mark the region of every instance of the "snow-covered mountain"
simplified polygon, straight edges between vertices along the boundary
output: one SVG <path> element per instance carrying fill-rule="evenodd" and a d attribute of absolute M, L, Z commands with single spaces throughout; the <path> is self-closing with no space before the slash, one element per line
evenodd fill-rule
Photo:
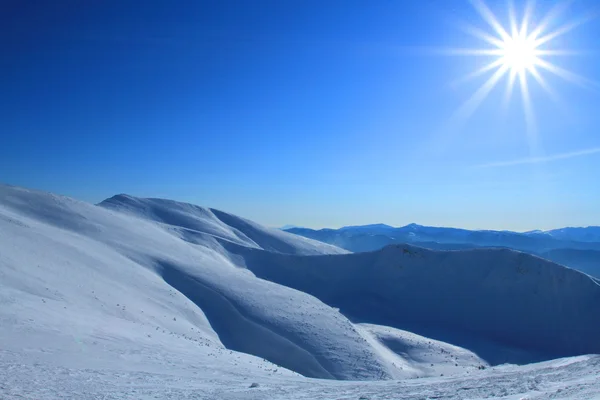
<path fill-rule="evenodd" d="M 442 245 L 467 245 L 472 247 L 503 247 L 538 253 L 559 248 L 566 248 L 600 250 L 600 237 L 596 241 L 595 227 L 583 228 L 569 228 L 547 232 L 535 231 L 523 233 L 507 231 L 479 230 L 471 230 L 441 227 L 431 227 L 414 224 L 396 228 L 390 226 L 377 224 L 371 225 L 346 227 L 338 229 L 328 229 L 314 230 L 307 228 L 291 228 L 286 231 L 305 237 L 336 245 L 351 251 L 365 251 L 376 250 L 390 244 L 403 243 L 436 243 Z M 575 230 L 578 234 L 569 234 L 571 229 Z"/>
<path fill-rule="evenodd" d="M 114 341 L 132 341 L 134 345 L 150 346 L 157 339 L 161 353 L 170 336 L 212 344 L 210 351 L 229 349 L 259 356 L 307 376 L 343 379 L 374 379 L 387 374 L 379 364 L 376 356 L 350 322 L 333 309 L 311 296 L 255 277 L 246 270 L 236 267 L 230 254 L 223 249 L 220 243 L 238 243 L 255 248 L 284 248 L 293 253 L 338 253 L 338 249 L 276 230 L 272 230 L 227 214 L 174 202 L 118 196 L 97 206 L 58 196 L 11 187 L 2 187 L 1 231 L 3 286 L 8 294 L 8 304 L 1 311 L 7 319 L 17 321 L 17 327 L 3 324 L 0 329 L 12 328 L 8 343 L 20 349 L 28 338 L 33 346 L 41 335 L 68 336 L 44 341 L 50 345 L 64 342 L 76 332 L 80 343 L 71 343 L 77 348 L 83 343 L 91 354 Z M 349 359 L 355 360 L 357 366 L 350 365 Z"/>
<path fill-rule="evenodd" d="M 358 226 L 346 226 L 339 229 L 342 232 L 346 231 L 351 232 L 362 232 L 372 234 L 385 234 L 397 229 L 389 225 L 380 223 L 378 224 L 374 224 Z"/>
<path fill-rule="evenodd" d="M 239 244 L 243 246 L 293 254 L 327 254 L 348 253 L 340 248 L 296 236 L 278 229 L 267 228 L 248 220 L 218 210 L 205 208 L 190 204 L 163 199 L 143 199 L 121 194 L 103 201 L 99 206 L 163 224 L 186 240 L 224 240 Z"/>
<path fill-rule="evenodd" d="M 288 230 L 294 228 L 302 228 L 302 227 L 294 225 L 288 224 L 286 225 L 285 225 L 279 228 L 281 230 L 285 230 L 283 231 Z"/>
<path fill-rule="evenodd" d="M 600 226 L 590 226 L 588 227 L 570 227 L 546 231 L 542 233 L 561 240 L 577 241 L 582 242 L 600 242 Z"/>
<path fill-rule="evenodd" d="M 456 389 L 470 380 L 470 398 L 497 393 L 547 393 L 576 386 L 578 396 L 600 388 L 593 372 L 600 364 L 600 357 L 586 356 L 530 366 L 482 368 L 508 361 L 518 363 L 599 352 L 600 284 L 588 276 L 538 258 L 510 251 L 486 250 L 458 252 L 428 251 L 408 246 L 393 246 L 374 253 L 349 254 L 338 248 L 260 225 L 224 212 L 172 201 L 119 195 L 95 205 L 56 195 L 0 184 L 0 398 L 81 398 L 330 398 L 386 395 L 407 384 L 348 383 L 344 385 L 313 380 L 304 377 L 359 381 L 432 377 L 405 387 L 400 398 L 428 397 L 428 393 L 448 393 L 448 398 L 462 398 Z M 532 378 L 557 373 L 565 375 L 560 386 L 552 379 Z M 503 376 L 498 383 L 490 377 Z"/>
<path fill-rule="evenodd" d="M 258 276 L 314 295 L 324 302 L 336 307 L 356 321 L 386 325 L 419 333 L 470 349 L 493 364 L 529 362 L 539 357 L 546 359 L 562 356 L 600 352 L 600 322 L 588 323 L 600 314 L 600 285 L 590 277 L 572 269 L 562 268 L 546 260 L 528 254 L 505 249 L 482 249 L 466 251 L 435 251 L 404 245 L 394 245 L 375 252 L 350 254 L 342 256 L 300 257 L 243 249 L 245 266 Z M 497 347 L 487 348 L 490 342 L 512 348 L 508 353 Z M 485 348 L 479 346 L 482 340 L 487 342 Z M 568 282 L 574 290 L 568 288 L 562 282 Z"/>
<path fill-rule="evenodd" d="M 431 249 L 450 250 L 471 249 L 485 247 L 507 248 L 527 252 L 544 257 L 548 255 L 550 260 L 557 261 L 567 266 L 589 273 L 600 269 L 600 236 L 598 227 L 576 228 L 567 228 L 550 231 L 534 231 L 523 233 L 504 231 L 481 230 L 475 231 L 453 228 L 420 226 L 414 223 L 403 227 L 395 228 L 388 226 L 370 225 L 332 229 L 313 230 L 306 228 L 293 228 L 286 231 L 305 237 L 331 244 L 355 252 L 361 252 L 377 250 L 389 245 L 407 243 Z M 560 255 L 553 258 L 550 254 Z"/>

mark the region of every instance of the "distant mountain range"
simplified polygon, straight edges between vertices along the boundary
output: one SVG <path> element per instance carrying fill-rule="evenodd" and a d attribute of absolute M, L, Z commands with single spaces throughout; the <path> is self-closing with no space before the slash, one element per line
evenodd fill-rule
<path fill-rule="evenodd" d="M 324 229 L 316 230 L 305 228 L 292 228 L 285 231 L 337 246 L 353 252 L 361 252 L 377 250 L 392 244 L 406 243 L 432 249 L 445 250 L 455 250 L 486 247 L 507 248 L 531 253 L 582 271 L 600 278 L 600 227 L 595 226 L 585 227 L 570 227 L 546 231 L 532 231 L 523 233 L 508 231 L 480 230 L 471 230 L 455 228 L 422 226 L 414 223 L 401 227 L 394 227 L 384 224 L 378 224 L 358 226 L 349 226 L 338 229 Z"/>

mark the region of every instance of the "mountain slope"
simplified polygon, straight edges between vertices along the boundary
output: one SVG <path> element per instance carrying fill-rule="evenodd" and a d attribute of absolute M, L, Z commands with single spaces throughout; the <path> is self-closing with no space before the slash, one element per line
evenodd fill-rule
<path fill-rule="evenodd" d="M 542 257 L 552 261 L 575 269 L 600 279 L 600 251 L 594 250 L 561 249 L 560 249 L 554 249 L 539 255 Z"/>
<path fill-rule="evenodd" d="M 190 350 L 186 357 L 196 356 L 205 360 L 213 348 L 235 350 L 255 355 L 308 376 L 342 379 L 378 379 L 389 375 L 374 352 L 350 322 L 335 310 L 309 295 L 256 278 L 247 271 L 234 266 L 216 241 L 193 244 L 185 240 L 171 226 L 59 196 L 17 188 L 0 186 L 0 263 L 2 303 L 0 310 L 2 347 L 11 351 L 32 345 L 37 353 L 77 351 L 79 345 L 68 339 L 74 334 L 91 354 L 99 359 L 120 352 L 114 344 L 127 342 L 138 351 L 158 359 L 171 348 L 189 347 L 188 339 L 211 344 L 211 350 Z M 285 237 L 287 245 L 294 245 L 296 237 L 281 232 L 276 238 L 260 237 L 265 243 L 280 243 L 278 238 Z M 301 240 L 293 252 L 316 251 L 307 240 Z M 40 342 L 38 338 L 55 336 L 54 340 Z M 191 226 L 192 222 L 178 220 L 182 225 Z"/>
<path fill-rule="evenodd" d="M 388 246 L 378 252 L 308 258 L 274 254 L 243 248 L 231 249 L 244 253 L 245 265 L 258 276 L 310 293 L 358 321 L 397 327 L 433 337 L 471 349 L 493 364 L 505 362 L 529 362 L 538 358 L 548 359 L 561 356 L 600 352 L 600 323 L 596 320 L 600 312 L 600 285 L 588 276 L 579 272 L 524 253 L 501 249 L 482 249 L 466 251 L 433 251 L 406 245 Z M 488 343 L 477 344 L 480 340 L 493 342 L 526 351 L 526 355 L 486 348 Z"/>

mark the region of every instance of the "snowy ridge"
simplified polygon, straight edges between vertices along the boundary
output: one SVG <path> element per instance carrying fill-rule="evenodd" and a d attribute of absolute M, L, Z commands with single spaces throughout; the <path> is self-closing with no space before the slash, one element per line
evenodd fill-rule
<path fill-rule="evenodd" d="M 202 233 L 249 247 L 261 248 L 267 250 L 295 254 L 337 254 L 348 253 L 342 249 L 313 240 L 304 238 L 299 240 L 297 236 L 280 230 L 265 227 L 248 220 L 217 210 L 171 200 L 138 198 L 122 194 L 101 202 L 99 206 L 180 228 L 197 233 Z"/>

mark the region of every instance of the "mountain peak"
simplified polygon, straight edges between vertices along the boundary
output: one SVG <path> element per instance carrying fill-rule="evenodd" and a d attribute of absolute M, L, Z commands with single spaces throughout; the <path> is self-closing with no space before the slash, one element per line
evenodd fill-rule
<path fill-rule="evenodd" d="M 289 224 L 287 224 L 277 229 L 284 230 L 284 231 L 287 230 L 297 228 L 302 228 L 302 227 L 295 225 Z"/>
<path fill-rule="evenodd" d="M 383 223 L 377 223 L 375 224 L 362 225 L 350 226 L 345 226 L 339 229 L 340 230 L 361 230 L 382 229 L 395 229 L 394 227 Z"/>
<path fill-rule="evenodd" d="M 411 223 L 407 225 L 406 225 L 400 228 L 403 229 L 414 229 L 421 228 L 424 226 L 415 223 Z"/>
<path fill-rule="evenodd" d="M 131 201 L 136 199 L 136 197 L 123 193 L 121 193 L 105 199 L 99 203 L 97 204 L 107 204 L 111 203 L 120 202 Z"/>

